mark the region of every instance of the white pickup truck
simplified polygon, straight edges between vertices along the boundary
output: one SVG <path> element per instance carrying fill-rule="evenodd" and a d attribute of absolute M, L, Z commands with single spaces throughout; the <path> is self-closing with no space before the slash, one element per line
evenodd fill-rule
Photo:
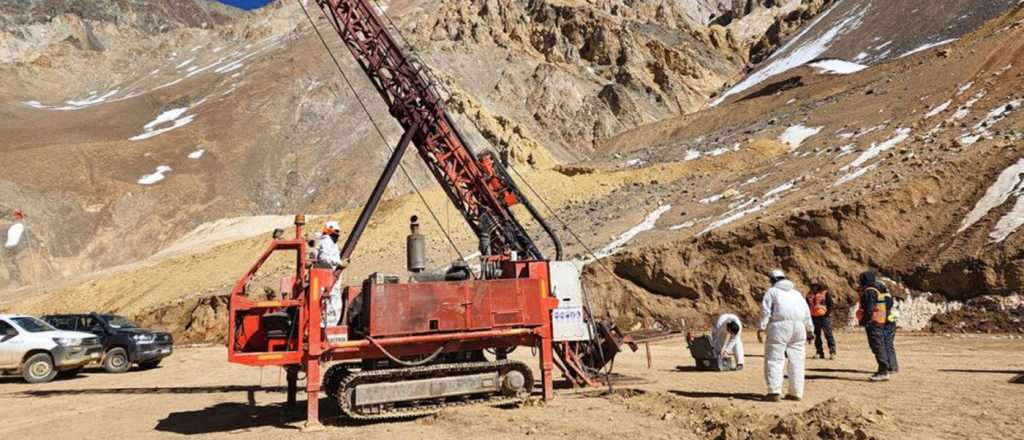
<path fill-rule="evenodd" d="M 97 336 L 88 333 L 58 330 L 44 321 L 30 316 L 18 315 L 0 314 L 0 373 L 19 374 L 29 383 L 40 383 L 49 382 L 59 373 L 66 375 L 74 375 L 89 363 L 99 361 L 103 351 L 102 343 Z"/>

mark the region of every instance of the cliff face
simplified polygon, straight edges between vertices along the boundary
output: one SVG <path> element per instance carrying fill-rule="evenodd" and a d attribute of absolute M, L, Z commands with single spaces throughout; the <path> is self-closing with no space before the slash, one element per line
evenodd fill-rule
<path fill-rule="evenodd" d="M 722 11 L 724 2 L 701 2 L 596 0 L 573 2 L 502 0 L 479 2 L 458 0 L 432 5 L 430 11 L 408 12 L 404 25 L 420 53 L 445 76 L 445 83 L 465 92 L 482 105 L 509 118 L 561 159 L 588 157 L 598 143 L 622 131 L 672 115 L 685 114 L 702 108 L 711 96 L 742 73 L 748 66 L 751 49 L 770 31 L 781 37 L 818 13 L 827 1 L 791 1 L 753 5 L 749 13 L 730 22 L 728 26 L 693 19 L 707 11 Z"/>

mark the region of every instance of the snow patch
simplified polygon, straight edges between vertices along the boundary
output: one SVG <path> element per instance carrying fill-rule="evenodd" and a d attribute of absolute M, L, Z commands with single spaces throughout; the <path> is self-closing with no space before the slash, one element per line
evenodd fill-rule
<path fill-rule="evenodd" d="M 194 119 L 195 115 L 190 115 L 182 117 L 189 108 L 178 108 L 163 112 L 152 121 L 148 123 L 144 126 L 144 132 L 131 138 L 132 141 L 136 141 L 148 139 L 181 127 L 191 123 Z M 172 124 L 161 128 L 156 127 L 167 124 Z"/>
<path fill-rule="evenodd" d="M 653 229 L 660 217 L 673 208 L 671 204 L 667 204 L 661 206 L 652 212 L 648 214 L 642 222 L 626 231 L 595 254 L 594 259 L 604 258 L 615 254 L 625 245 L 639 234 Z"/>
<path fill-rule="evenodd" d="M 925 115 L 925 119 L 933 117 L 945 111 L 951 106 L 952 100 L 949 100 L 941 104 L 930 111 Z"/>
<path fill-rule="evenodd" d="M 190 159 L 197 160 L 201 158 L 205 153 L 205 149 L 199 149 L 186 156 Z"/>
<path fill-rule="evenodd" d="M 842 169 L 844 170 L 853 167 L 859 167 L 868 161 L 876 157 L 882 153 L 898 145 L 910 137 L 911 128 L 900 128 L 895 131 L 895 136 L 881 143 L 874 143 L 851 163 Z"/>
<path fill-rule="evenodd" d="M 989 128 L 1006 118 L 1008 114 L 1019 108 L 1024 102 L 1022 99 L 1015 99 L 1003 105 L 1001 105 L 993 109 L 967 133 L 966 133 L 959 138 L 961 144 L 967 146 L 972 145 L 982 138 L 992 138 Z"/>
<path fill-rule="evenodd" d="M 841 177 L 837 181 L 833 183 L 832 187 L 837 187 L 847 183 L 863 175 L 868 172 L 877 167 L 877 163 L 872 165 L 864 168 L 860 168 Z"/>
<path fill-rule="evenodd" d="M 728 148 L 722 147 L 720 147 L 715 149 L 708 152 L 707 153 L 708 156 L 715 157 L 725 154 L 730 151 Z"/>
<path fill-rule="evenodd" d="M 697 159 L 703 154 L 699 151 L 694 149 L 689 149 L 687 152 L 686 156 L 684 157 L 684 161 L 691 161 Z"/>
<path fill-rule="evenodd" d="M 157 167 L 154 173 L 142 176 L 138 179 L 137 183 L 141 185 L 152 185 L 161 181 L 165 179 L 165 173 L 171 171 L 170 166 L 162 165 Z"/>
<path fill-rule="evenodd" d="M 973 225 L 988 214 L 991 210 L 1005 203 L 1011 196 L 1015 194 L 1019 195 L 1022 190 L 1022 181 L 1024 181 L 1024 158 L 1020 160 L 1006 169 L 998 176 L 996 180 L 986 191 L 983 197 L 977 202 L 975 206 L 963 220 L 957 233 L 961 233 Z"/>
<path fill-rule="evenodd" d="M 769 206 L 777 202 L 778 198 L 771 198 L 773 199 L 768 199 L 752 207 L 734 212 L 727 212 L 724 217 L 712 223 L 698 234 L 696 235 L 700 236 L 741 219 L 746 216 L 760 211 Z"/>
<path fill-rule="evenodd" d="M 958 38 L 953 38 L 935 42 L 926 44 L 917 48 L 904 53 L 898 57 L 903 58 L 921 52 L 928 50 L 932 48 L 948 44 L 958 40 Z"/>
<path fill-rule="evenodd" d="M 792 189 L 795 185 L 794 181 L 789 181 L 769 191 L 765 194 L 763 198 L 769 199 L 776 195 L 783 193 Z"/>
<path fill-rule="evenodd" d="M 817 58 L 829 48 L 833 40 L 838 36 L 856 29 L 863 21 L 867 8 L 862 8 L 855 12 L 846 16 L 818 38 L 804 43 L 799 47 L 792 49 L 794 45 L 802 41 L 802 37 L 838 8 L 829 8 L 825 13 L 820 15 L 802 31 L 769 58 L 769 63 L 766 67 L 751 75 L 725 92 L 709 106 L 714 107 L 722 103 L 730 96 L 744 91 L 773 76 L 780 74 L 811 61 Z M 788 54 L 780 58 L 774 56 L 783 53 Z"/>
<path fill-rule="evenodd" d="M 812 63 L 809 65 L 823 72 L 832 74 L 843 75 L 855 73 L 868 68 L 868 66 L 837 59 L 830 59 Z"/>
<path fill-rule="evenodd" d="M 790 147 L 790 151 L 797 149 L 807 139 L 819 133 L 824 127 L 806 127 L 802 125 L 796 125 L 785 130 L 779 138 L 780 141 L 789 145 Z"/>

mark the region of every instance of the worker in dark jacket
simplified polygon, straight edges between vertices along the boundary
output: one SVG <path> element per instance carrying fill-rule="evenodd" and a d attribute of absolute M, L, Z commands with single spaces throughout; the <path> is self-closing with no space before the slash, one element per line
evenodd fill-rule
<path fill-rule="evenodd" d="M 831 293 L 820 283 L 812 283 L 806 299 L 810 310 L 814 326 L 814 341 L 816 352 L 815 358 L 820 359 L 825 359 L 824 351 L 823 334 L 829 350 L 829 355 L 828 359 L 835 359 L 837 351 L 831 321 L 831 314 L 833 307 L 833 299 Z"/>
<path fill-rule="evenodd" d="M 885 328 L 889 320 L 889 315 L 892 309 L 893 301 L 885 286 L 877 281 L 874 272 L 863 272 L 859 277 L 860 291 L 860 308 L 858 312 L 859 325 L 865 326 L 869 345 L 878 363 L 878 368 L 875 374 L 871 376 L 870 380 L 875 382 L 888 381 L 890 368 L 889 353 L 886 342 Z"/>

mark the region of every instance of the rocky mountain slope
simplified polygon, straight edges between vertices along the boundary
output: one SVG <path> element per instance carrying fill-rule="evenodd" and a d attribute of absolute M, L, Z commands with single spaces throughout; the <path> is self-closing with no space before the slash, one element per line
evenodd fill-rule
<path fill-rule="evenodd" d="M 95 271 L 151 257 L 206 223 L 298 212 L 329 213 L 361 203 L 386 157 L 384 145 L 396 143 L 399 133 L 366 80 L 344 55 L 344 69 L 385 133 L 377 137 L 356 99 L 327 57 L 297 3 L 283 2 L 251 14 L 203 1 L 31 2 L 4 3 L 0 33 L 0 156 L 0 214 L 22 209 L 26 214 L 27 238 L 16 252 L 5 252 L 0 288 L 20 288 L 44 281 Z M 448 1 L 427 8 L 423 2 L 395 1 L 383 5 L 452 91 L 452 107 L 478 147 L 507 150 L 511 160 L 541 169 L 592 154 L 594 142 L 660 117 L 694 110 L 746 65 L 745 49 L 754 38 L 736 39 L 725 28 L 692 19 L 722 8 L 721 2 L 666 2 L 661 5 L 615 1 L 584 2 Z M 789 1 L 751 13 L 745 28 L 763 28 L 774 19 L 798 23 L 818 10 L 821 0 L 809 2 Z M 415 183 L 434 185 L 414 158 L 406 163 Z M 410 183 L 398 180 L 393 195 L 410 191 Z M 335 52 L 346 55 L 337 38 L 327 34 Z M 317 17 L 318 26 L 329 32 L 326 21 Z"/>
<path fill-rule="evenodd" d="M 600 310 L 630 325 L 644 318 L 668 326 L 701 324 L 711 313 L 730 309 L 752 318 L 769 269 L 786 268 L 801 287 L 816 279 L 830 285 L 844 307 L 852 303 L 852 282 L 861 269 L 875 268 L 893 280 L 899 294 L 958 301 L 993 295 L 1012 298 L 1021 292 L 1017 202 L 1020 189 L 1021 94 L 1021 7 L 1009 1 L 959 1 L 914 15 L 922 24 L 911 30 L 892 16 L 912 13 L 911 2 L 869 0 L 732 2 L 516 1 L 444 1 L 427 10 L 422 2 L 396 0 L 385 4 L 401 31 L 449 90 L 457 121 L 480 147 L 507 151 L 512 164 L 551 206 L 570 254 L 588 263 L 587 284 Z M 135 27 L 119 24 L 97 35 L 107 49 L 87 52 L 62 39 L 44 50 L 52 66 L 34 64 L 31 56 L 1 66 L 0 135 L 5 166 L 0 181 L 0 211 L 27 206 L 27 246 L 0 255 L 0 280 L 8 280 L 0 308 L 31 312 L 96 309 L 133 314 L 199 341 L 217 332 L 224 303 L 218 299 L 266 245 L 264 232 L 288 224 L 291 212 L 334 213 L 349 225 L 383 161 L 382 147 L 293 2 L 271 10 L 228 17 L 215 27 L 180 24 L 153 38 L 139 38 Z M 420 200 L 401 181 L 375 220 L 349 271 L 350 283 L 373 271 L 401 271 L 402 241 L 410 214 L 427 218 Z M 444 210 L 443 196 L 410 161 L 410 168 L 441 221 L 426 223 L 432 266 L 441 267 L 476 246 L 455 213 Z M 347 63 L 345 68 L 378 120 L 389 121 L 360 75 Z M 258 280 L 272 286 L 289 262 L 277 261 Z M 97 89 L 68 99 L 62 80 L 80 90 Z M 32 284 L 55 273 L 68 276 L 43 286 Z M 457 252 L 442 238 L 441 226 L 453 234 Z M 955 309 L 923 300 L 929 312 Z M 387 122 L 384 133 L 393 141 L 398 130 Z"/>

